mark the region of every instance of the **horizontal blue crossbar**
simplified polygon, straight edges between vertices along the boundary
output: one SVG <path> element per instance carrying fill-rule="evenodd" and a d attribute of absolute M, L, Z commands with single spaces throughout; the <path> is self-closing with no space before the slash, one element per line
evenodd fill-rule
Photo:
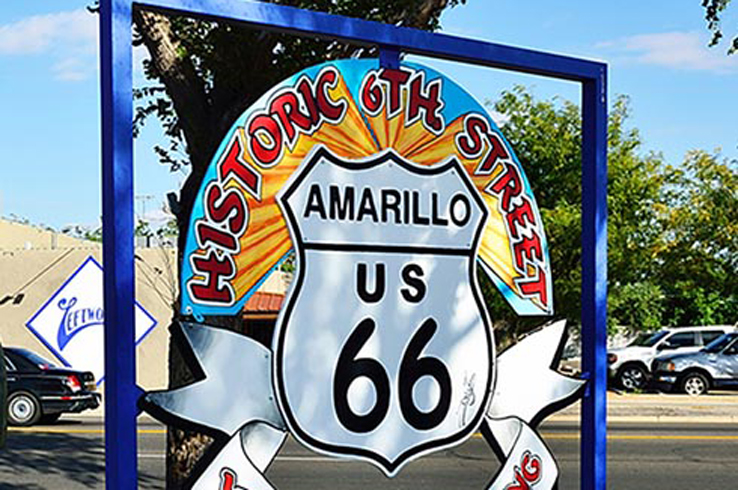
<path fill-rule="evenodd" d="M 233 0 L 143 0 L 133 4 L 149 9 L 220 20 L 228 20 L 253 27 L 323 38 L 344 40 L 360 44 L 376 45 L 396 49 L 402 52 L 545 76 L 582 82 L 597 78 L 602 72 L 604 63 L 509 46 L 444 34 L 434 33 L 408 28 L 272 4 Z"/>

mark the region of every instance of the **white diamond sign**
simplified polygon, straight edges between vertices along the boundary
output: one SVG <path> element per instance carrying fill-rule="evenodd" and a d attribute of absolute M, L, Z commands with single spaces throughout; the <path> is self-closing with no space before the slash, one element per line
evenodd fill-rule
<path fill-rule="evenodd" d="M 91 255 L 82 264 L 45 303 L 26 324 L 29 329 L 65 366 L 84 371 L 92 371 L 99 385 L 104 377 L 104 319 L 103 296 L 103 268 Z M 136 301 L 135 309 L 136 335 L 136 344 L 140 343 L 157 325 L 157 320 Z"/>

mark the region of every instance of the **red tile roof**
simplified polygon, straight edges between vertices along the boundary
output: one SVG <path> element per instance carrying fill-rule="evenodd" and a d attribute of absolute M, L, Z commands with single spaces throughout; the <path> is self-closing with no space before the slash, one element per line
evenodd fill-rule
<path fill-rule="evenodd" d="M 246 303 L 243 310 L 244 314 L 263 313 L 278 313 L 284 301 L 285 297 L 283 294 L 271 293 L 255 292 Z"/>

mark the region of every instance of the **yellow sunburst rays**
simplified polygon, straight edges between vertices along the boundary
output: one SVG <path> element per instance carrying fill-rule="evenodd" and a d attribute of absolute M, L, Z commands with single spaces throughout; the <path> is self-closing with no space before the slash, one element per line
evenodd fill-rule
<path fill-rule="evenodd" d="M 469 160 L 456 151 L 455 136 L 463 130 L 463 115 L 448 124 L 443 134 L 438 137 L 425 128 L 420 120 L 405 128 L 405 114 L 401 113 L 388 121 L 385 113 L 367 118 L 382 148 L 392 147 L 401 155 L 414 163 L 431 166 L 448 159 L 450 155 L 455 155 L 466 169 L 476 187 L 482 196 L 489 211 L 489 217 L 484 230 L 478 253 L 482 260 L 512 289 L 517 290 L 513 279 L 521 276 L 516 271 L 513 264 L 514 259 L 504 219 L 499 210 L 498 198 L 484 192 L 487 185 L 502 169 L 495 169 L 491 175 L 481 176 L 474 176 L 474 172 L 482 157 Z"/>
<path fill-rule="evenodd" d="M 276 194 L 313 148 L 320 143 L 336 154 L 347 159 L 359 159 L 370 156 L 386 148 L 392 148 L 408 160 L 424 165 L 435 165 L 454 154 L 464 166 L 483 198 L 490 212 L 479 249 L 479 257 L 507 284 L 515 290 L 513 278 L 519 277 L 514 268 L 509 239 L 503 217 L 499 211 L 497 198 L 483 191 L 494 176 L 472 176 L 481 158 L 469 160 L 456 152 L 455 137 L 462 130 L 463 116 L 451 122 L 441 136 L 437 136 L 425 129 L 421 120 L 405 127 L 405 116 L 402 112 L 389 120 L 384 112 L 375 117 L 369 116 L 363 117 L 342 78 L 339 82 L 329 93 L 333 100 L 345 99 L 348 104 L 346 115 L 340 126 L 325 123 L 312 135 L 300 135 L 293 150 L 286 149 L 280 162 L 271 169 L 262 169 L 262 200 L 258 201 L 244 192 L 249 205 L 249 221 L 248 230 L 241 239 L 241 251 L 236 257 L 237 277 L 231 282 L 239 299 L 252 288 L 292 247 L 287 227 L 275 198 Z M 247 151 L 244 151 L 243 158 L 257 168 Z M 231 181 L 230 186 L 239 186 L 235 181 Z"/>
<path fill-rule="evenodd" d="M 315 146 L 321 144 L 329 148 L 333 153 L 348 159 L 358 159 L 378 153 L 378 149 L 343 79 L 339 77 L 339 84 L 328 92 L 332 100 L 346 100 L 348 105 L 345 117 L 340 125 L 325 123 L 311 135 L 300 134 L 293 150 L 285 148 L 283 156 L 277 165 L 269 169 L 259 169 L 243 145 L 244 151 L 241 157 L 262 172 L 262 200 L 259 201 L 242 191 L 248 202 L 249 212 L 249 222 L 247 232 L 240 238 L 241 252 L 235 257 L 237 275 L 231 282 L 235 290 L 237 298 L 243 297 L 292 247 L 288 229 L 276 200 L 276 194 Z M 244 129 L 238 128 L 242 136 Z M 239 186 L 234 180 L 232 185 Z"/>

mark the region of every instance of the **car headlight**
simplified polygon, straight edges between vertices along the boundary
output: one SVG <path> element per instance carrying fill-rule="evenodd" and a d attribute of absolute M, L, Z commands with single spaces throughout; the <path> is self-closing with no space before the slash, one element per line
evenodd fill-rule
<path fill-rule="evenodd" d="M 673 372 L 676 371 L 676 368 L 674 363 L 672 362 L 668 362 L 663 364 L 663 367 L 665 371 Z"/>

